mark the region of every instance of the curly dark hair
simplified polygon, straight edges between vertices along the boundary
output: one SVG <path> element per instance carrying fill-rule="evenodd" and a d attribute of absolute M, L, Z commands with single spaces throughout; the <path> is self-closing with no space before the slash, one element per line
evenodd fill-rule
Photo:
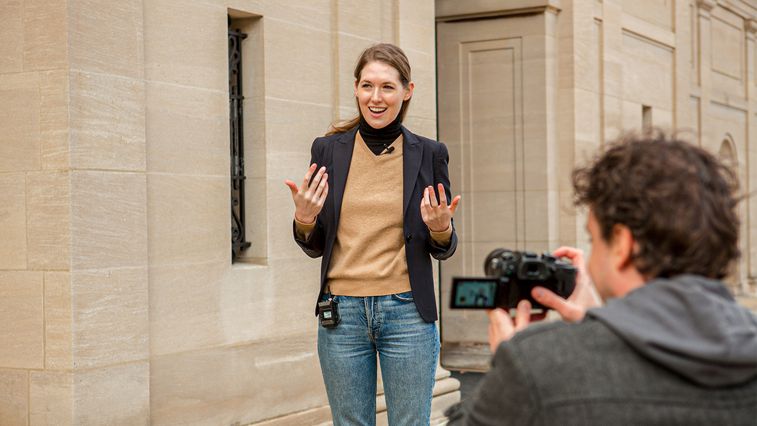
<path fill-rule="evenodd" d="M 611 242 L 613 226 L 621 223 L 629 228 L 637 244 L 632 260 L 639 272 L 648 277 L 670 277 L 681 274 L 693 274 L 720 279 L 727 275 L 730 263 L 739 257 L 738 240 L 740 222 L 736 210 L 739 199 L 737 195 L 738 181 L 734 172 L 705 150 L 657 130 L 642 134 L 629 133 L 610 145 L 606 151 L 598 156 L 590 166 L 573 170 L 574 204 L 588 206 L 596 218 L 604 240 Z"/>

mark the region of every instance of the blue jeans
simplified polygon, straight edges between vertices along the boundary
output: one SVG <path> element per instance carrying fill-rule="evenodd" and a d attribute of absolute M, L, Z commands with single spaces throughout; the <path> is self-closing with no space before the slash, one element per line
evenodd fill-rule
<path fill-rule="evenodd" d="M 340 322 L 336 328 L 329 329 L 319 326 L 318 341 L 318 351 L 322 371 L 335 426 L 371 426 L 376 424 L 377 353 L 380 363 L 388 414 L 389 425 L 429 425 L 432 395 L 439 352 L 439 337 L 435 323 L 427 323 L 420 317 L 410 292 L 392 295 L 364 297 L 333 296 L 338 303 Z"/>

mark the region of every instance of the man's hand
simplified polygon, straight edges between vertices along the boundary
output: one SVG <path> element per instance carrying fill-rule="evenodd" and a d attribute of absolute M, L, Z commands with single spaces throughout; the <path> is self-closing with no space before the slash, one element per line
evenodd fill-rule
<path fill-rule="evenodd" d="M 564 320 L 570 322 L 576 322 L 581 321 L 584 317 L 587 309 L 594 307 L 601 306 L 602 303 L 596 292 L 595 288 L 588 275 L 584 257 L 583 251 L 572 247 L 560 247 L 552 253 L 556 257 L 568 257 L 577 270 L 576 283 L 574 291 L 566 300 L 553 292 L 543 287 L 538 286 L 533 288 L 531 294 L 533 298 L 541 304 L 554 310 L 559 313 Z"/>
<path fill-rule="evenodd" d="M 512 320 L 508 312 L 500 308 L 488 311 L 489 321 L 489 327 L 488 331 L 490 348 L 492 353 L 496 352 L 497 347 L 504 341 L 509 340 L 516 333 L 524 329 L 530 324 L 531 318 L 531 303 L 527 300 L 523 300 L 518 303 L 516 311 L 515 321 Z"/>

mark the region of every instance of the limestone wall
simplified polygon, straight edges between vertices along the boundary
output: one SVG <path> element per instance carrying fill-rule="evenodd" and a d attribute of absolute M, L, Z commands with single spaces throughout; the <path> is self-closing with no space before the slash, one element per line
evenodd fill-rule
<path fill-rule="evenodd" d="M 393 0 L 360 3 L 346 0 L 236 1 L 125 0 L 117 3 L 85 0 L 15 0 L 0 6 L 0 269 L 0 425 L 173 424 L 316 424 L 330 419 L 316 354 L 313 307 L 318 288 L 318 261 L 307 258 L 291 240 L 292 203 L 283 179 L 300 180 L 308 164 L 310 143 L 325 132 L 331 120 L 355 114 L 352 70 L 360 50 L 377 41 L 396 42 L 408 52 L 417 88 L 406 124 L 416 132 L 435 138 L 436 121 L 433 1 Z M 227 16 L 249 35 L 244 45 L 247 177 L 248 239 L 253 245 L 237 264 L 230 260 Z M 440 369 L 435 414 L 458 398 L 456 382 Z"/>
<path fill-rule="evenodd" d="M 689 130 L 682 135 L 731 163 L 738 172 L 744 193 L 753 192 L 757 183 L 757 135 L 756 56 L 757 6 L 754 2 L 731 0 L 560 0 L 465 1 L 436 0 L 440 139 L 449 144 L 452 179 L 464 196 L 457 222 L 460 240 L 457 256 L 441 265 L 443 365 L 457 368 L 488 369 L 488 354 L 485 313 L 473 311 L 452 311 L 447 308 L 452 277 L 480 275 L 485 257 L 495 246 L 544 252 L 568 244 L 589 250 L 585 213 L 572 208 L 571 169 L 587 162 L 603 145 L 625 131 L 651 126 Z M 741 245 L 743 256 L 728 279 L 735 294 L 757 297 L 757 201 L 752 197 L 739 206 L 742 219 Z"/>

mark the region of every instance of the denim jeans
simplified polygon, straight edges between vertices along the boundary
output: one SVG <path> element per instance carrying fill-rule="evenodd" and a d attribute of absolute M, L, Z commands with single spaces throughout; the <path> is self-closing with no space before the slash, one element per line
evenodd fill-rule
<path fill-rule="evenodd" d="M 319 326 L 318 341 L 318 350 L 321 367 L 335 426 L 371 426 L 376 424 L 377 353 L 380 364 L 390 426 L 411 425 L 428 425 L 430 421 L 431 402 L 439 349 L 439 337 L 435 323 L 426 323 L 420 316 L 413 301 L 411 292 L 391 295 L 364 297 L 334 296 L 338 306 L 340 321 L 336 328 L 329 329 Z"/>

